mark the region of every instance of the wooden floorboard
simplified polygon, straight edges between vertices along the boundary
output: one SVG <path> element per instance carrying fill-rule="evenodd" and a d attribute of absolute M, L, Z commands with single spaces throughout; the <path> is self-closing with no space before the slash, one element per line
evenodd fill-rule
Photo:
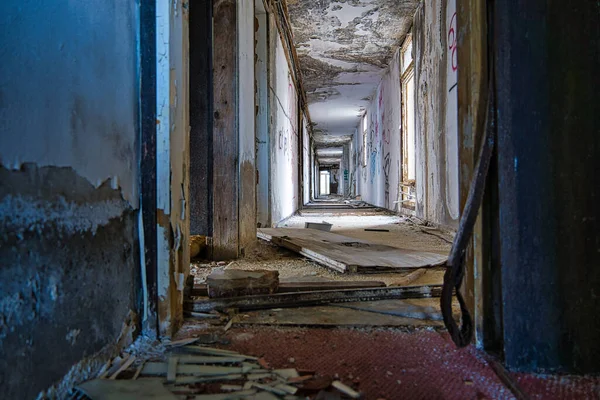
<path fill-rule="evenodd" d="M 348 273 L 406 272 L 414 269 L 440 266 L 446 263 L 447 257 L 436 253 L 397 248 L 385 245 L 371 243 L 367 241 L 359 239 L 313 229 L 272 228 L 258 229 L 258 237 L 291 250 L 339 272 Z"/>

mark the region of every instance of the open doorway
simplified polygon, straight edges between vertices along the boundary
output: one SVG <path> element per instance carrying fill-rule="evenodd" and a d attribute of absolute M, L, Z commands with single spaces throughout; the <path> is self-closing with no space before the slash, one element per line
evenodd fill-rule
<path fill-rule="evenodd" d="M 331 192 L 331 175 L 329 171 L 328 170 L 322 171 L 324 170 L 320 171 L 320 192 L 321 196 L 326 196 L 330 194 Z"/>
<path fill-rule="evenodd" d="M 413 56 L 412 36 L 408 35 L 400 51 L 401 85 L 402 108 L 401 129 L 402 174 L 400 184 L 399 199 L 400 209 L 415 211 L 416 185 L 416 164 L 415 109 L 415 76 Z"/>

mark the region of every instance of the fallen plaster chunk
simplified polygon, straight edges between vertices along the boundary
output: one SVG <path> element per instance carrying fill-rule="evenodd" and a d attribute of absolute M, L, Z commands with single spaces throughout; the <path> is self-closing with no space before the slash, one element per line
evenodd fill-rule
<path fill-rule="evenodd" d="M 287 380 L 291 378 L 297 378 L 300 376 L 297 370 L 292 368 L 287 368 L 289 369 L 277 369 L 272 372 L 275 373 L 275 374 Z"/>
<path fill-rule="evenodd" d="M 270 373 L 263 373 L 261 374 L 249 374 L 246 378 L 250 381 L 255 381 L 272 378 L 274 376 Z"/>
<path fill-rule="evenodd" d="M 223 385 L 221 385 L 221 391 L 228 392 L 241 391 L 243 390 L 243 386 L 239 385 L 235 385 L 225 384 Z"/>
<path fill-rule="evenodd" d="M 296 394 L 298 390 L 296 387 L 281 383 L 276 385 L 275 384 L 275 388 L 285 392 L 292 395 Z"/>
<path fill-rule="evenodd" d="M 286 391 L 279 389 L 276 387 L 258 383 L 253 383 L 253 387 L 279 395 L 284 395 L 288 394 Z"/>
<path fill-rule="evenodd" d="M 342 393 L 354 399 L 358 399 L 362 396 L 361 395 L 360 393 L 353 390 L 353 389 L 339 381 L 335 381 L 330 385 Z"/>
<path fill-rule="evenodd" d="M 240 374 L 244 373 L 242 368 L 238 367 L 228 367 L 205 365 L 199 365 L 190 364 L 186 365 L 177 365 L 176 370 L 177 375 L 209 376 L 218 376 L 234 374 Z M 166 376 L 169 370 L 169 365 L 165 363 L 155 362 L 150 362 L 145 365 L 141 375 L 148 376 Z"/>
<path fill-rule="evenodd" d="M 222 381 L 233 381 L 240 380 L 244 379 L 244 375 L 240 374 L 229 374 L 231 375 L 226 375 L 207 377 L 198 377 L 192 376 L 178 377 L 175 382 L 176 386 L 192 384 L 201 383 L 206 383 Z"/>
<path fill-rule="evenodd" d="M 243 362 L 246 359 L 242 357 L 238 357 L 208 356 L 202 356 L 186 355 L 180 357 L 179 362 L 181 364 L 238 364 Z"/>

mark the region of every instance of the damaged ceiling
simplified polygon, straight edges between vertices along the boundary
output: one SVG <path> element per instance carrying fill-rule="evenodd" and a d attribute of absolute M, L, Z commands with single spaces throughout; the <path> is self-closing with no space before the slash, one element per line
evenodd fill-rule
<path fill-rule="evenodd" d="M 287 0 L 296 47 L 302 72 L 315 134 L 315 140 L 318 146 L 339 146 L 350 139 L 394 53 L 410 28 L 419 0 Z"/>

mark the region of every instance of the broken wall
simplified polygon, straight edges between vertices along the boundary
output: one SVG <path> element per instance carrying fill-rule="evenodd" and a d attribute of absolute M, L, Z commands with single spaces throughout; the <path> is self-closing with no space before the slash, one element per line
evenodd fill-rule
<path fill-rule="evenodd" d="M 299 155 L 298 96 L 285 53 L 285 49 L 279 35 L 273 15 L 269 15 L 270 23 L 269 29 L 270 37 L 270 78 L 269 83 L 270 105 L 270 122 L 271 152 L 270 156 L 271 186 L 271 223 L 274 224 L 292 215 L 298 209 L 299 183 L 298 175 L 299 171 L 298 159 Z"/>
<path fill-rule="evenodd" d="M 0 138 L 0 343 L 0 385 L 4 398 L 33 398 L 65 375 L 73 365 L 85 358 L 86 362 L 73 370 L 72 379 L 84 378 L 97 369 L 110 354 L 129 311 L 137 309 L 140 265 L 137 233 L 139 190 L 137 30 L 138 18 L 135 3 L 111 0 L 95 3 L 93 9 L 87 2 L 55 2 L 43 3 L 27 0 L 0 2 L 0 23 L 5 34 L 0 38 Z"/>

